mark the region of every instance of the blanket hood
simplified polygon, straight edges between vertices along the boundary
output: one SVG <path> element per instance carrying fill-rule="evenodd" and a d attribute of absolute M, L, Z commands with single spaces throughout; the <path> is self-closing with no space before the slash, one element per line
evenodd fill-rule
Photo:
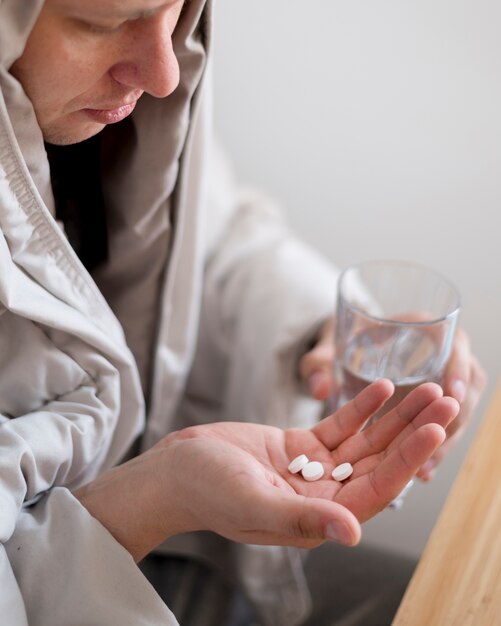
<path fill-rule="evenodd" d="M 0 67 L 8 69 L 17 58 L 21 55 L 26 43 L 27 39 L 43 5 L 43 0 L 29 0 L 25 1 L 13 0 L 0 0 Z"/>

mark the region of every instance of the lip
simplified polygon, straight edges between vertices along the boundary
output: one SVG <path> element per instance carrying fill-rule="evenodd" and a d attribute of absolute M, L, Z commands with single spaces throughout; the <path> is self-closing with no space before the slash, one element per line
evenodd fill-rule
<path fill-rule="evenodd" d="M 90 108 L 82 109 L 83 113 L 94 121 L 105 125 L 119 122 L 131 114 L 137 104 L 137 100 L 131 103 L 122 105 L 115 108 L 107 109 L 94 109 Z"/>

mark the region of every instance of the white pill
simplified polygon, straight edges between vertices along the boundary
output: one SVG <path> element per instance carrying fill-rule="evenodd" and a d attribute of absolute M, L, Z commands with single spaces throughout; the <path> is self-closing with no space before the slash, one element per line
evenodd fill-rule
<path fill-rule="evenodd" d="M 295 474 L 301 471 L 306 465 L 309 461 L 308 457 L 304 454 L 301 454 L 291 461 L 288 467 L 289 472 Z"/>
<path fill-rule="evenodd" d="M 335 480 L 339 481 L 343 481 L 349 477 L 353 472 L 353 468 L 351 464 L 346 462 L 341 464 L 334 468 L 332 472 L 332 476 Z"/>
<path fill-rule="evenodd" d="M 310 481 L 315 481 L 320 479 L 324 474 L 324 470 L 323 466 L 320 462 L 315 461 L 307 463 L 302 470 L 302 475 L 305 480 Z"/>

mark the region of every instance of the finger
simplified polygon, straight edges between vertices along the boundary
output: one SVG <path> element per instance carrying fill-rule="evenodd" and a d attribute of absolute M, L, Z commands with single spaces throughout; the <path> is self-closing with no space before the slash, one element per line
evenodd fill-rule
<path fill-rule="evenodd" d="M 463 424 L 460 428 L 454 431 L 454 433 L 450 434 L 446 431 L 447 436 L 445 441 L 429 460 L 424 465 L 417 474 L 418 477 L 428 481 L 434 476 L 436 468 L 459 441 L 464 434 L 467 428 L 467 424 Z"/>
<path fill-rule="evenodd" d="M 334 339 L 334 320 L 332 318 L 323 326 L 316 344 L 313 349 L 304 355 L 301 360 L 299 366 L 300 375 L 307 385 L 313 397 L 319 400 L 325 400 L 332 394 L 333 386 Z"/>
<path fill-rule="evenodd" d="M 349 437 L 360 430 L 367 420 L 380 409 L 393 393 L 395 386 L 387 379 L 382 379 L 372 383 L 353 399 L 333 414 L 323 419 L 311 429 L 316 436 L 327 449 L 333 450 Z"/>
<path fill-rule="evenodd" d="M 434 422 L 445 428 L 457 414 L 459 407 L 456 401 L 451 398 L 443 398 L 441 388 L 433 383 L 426 383 L 421 385 L 408 394 L 395 408 L 361 432 L 348 439 L 338 447 L 334 454 L 334 462 L 344 459 L 353 463 L 384 451 L 388 448 L 398 445 L 404 439 L 421 426 L 427 423 Z"/>
<path fill-rule="evenodd" d="M 486 384 L 486 376 L 484 371 L 475 357 L 472 357 L 470 382 L 466 397 L 461 406 L 461 409 L 458 415 L 449 425 L 446 430 L 447 436 L 447 440 L 425 464 L 418 472 L 417 475 L 421 480 L 427 481 L 431 480 L 434 476 L 436 468 L 443 459 L 462 437 L 467 427 L 473 416 L 476 407 L 479 401 Z"/>
<path fill-rule="evenodd" d="M 360 457 L 357 466 L 362 472 L 366 472 L 374 467 L 381 455 L 385 456 L 402 444 L 403 441 L 410 436 L 421 427 L 427 424 L 435 424 L 446 430 L 447 426 L 455 417 L 459 409 L 459 404 L 453 398 L 447 397 L 436 399 L 422 411 L 419 414 L 411 423 L 392 440 L 387 447 L 371 455 L 369 450 L 366 456 Z M 340 452 L 338 458 L 344 459 L 349 458 L 344 452 Z M 339 462 L 335 457 L 334 462 Z"/>
<path fill-rule="evenodd" d="M 406 428 L 388 445 L 388 449 L 391 449 L 399 444 L 415 430 L 424 425 L 430 423 L 438 424 L 445 430 L 455 421 L 460 410 L 460 405 L 454 398 L 448 397 L 442 397 L 435 400 L 418 414 Z"/>
<path fill-rule="evenodd" d="M 443 378 L 443 386 L 445 394 L 455 398 L 461 404 L 465 399 L 470 379 L 472 354 L 471 353 L 469 340 L 466 334 L 462 329 L 457 329 L 455 338 L 451 354 Z"/>
<path fill-rule="evenodd" d="M 251 533 L 256 528 L 262 528 L 260 543 L 275 543 L 275 545 L 292 545 L 302 547 L 310 547 L 313 543 L 317 545 L 325 540 L 334 541 L 348 546 L 355 545 L 360 540 L 361 532 L 360 526 L 358 521 L 351 511 L 339 504 L 326 499 L 309 497 L 291 493 L 279 492 L 274 488 L 265 495 L 261 494 L 256 498 L 249 514 L 249 528 Z M 251 537 L 249 542 L 256 542 L 256 537 Z"/>
<path fill-rule="evenodd" d="M 357 476 L 355 472 L 352 481 L 341 489 L 336 500 L 350 509 L 361 523 L 365 521 L 386 507 L 402 490 L 416 472 L 445 440 L 445 430 L 439 425 L 431 423 L 421 427 L 404 440 L 369 471 L 361 476 Z"/>
<path fill-rule="evenodd" d="M 465 429 L 473 416 L 474 411 L 480 399 L 482 393 L 485 387 L 486 381 L 485 373 L 478 362 L 473 356 L 471 364 L 470 384 L 469 384 L 466 396 L 461 406 L 461 410 L 457 419 L 452 422 L 447 429 L 447 434 L 449 438 L 459 431 Z"/>
<path fill-rule="evenodd" d="M 432 480 L 435 476 L 437 467 L 458 441 L 462 435 L 462 430 L 460 430 L 451 437 L 447 438 L 428 461 L 419 469 L 416 475 L 419 479 L 427 482 Z"/>
<path fill-rule="evenodd" d="M 448 427 L 447 432 L 448 436 L 451 436 L 468 425 L 472 418 L 487 384 L 487 378 L 486 373 L 476 357 L 472 356 L 471 363 L 471 367 L 470 380 L 466 396 L 461 405 L 461 409 L 458 418 Z"/>

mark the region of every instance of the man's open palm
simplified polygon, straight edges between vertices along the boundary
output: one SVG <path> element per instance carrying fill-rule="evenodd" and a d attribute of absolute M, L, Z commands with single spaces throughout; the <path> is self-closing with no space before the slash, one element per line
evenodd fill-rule
<path fill-rule="evenodd" d="M 179 447 L 175 466 L 184 470 L 176 473 L 176 490 L 185 492 L 187 505 L 184 514 L 191 529 L 211 530 L 240 542 L 314 547 L 326 539 L 334 539 L 347 544 L 355 544 L 361 535 L 359 525 L 386 507 L 398 494 L 445 438 L 445 429 L 458 413 L 459 405 L 453 398 L 443 397 L 439 386 L 431 383 L 422 385 L 409 394 L 398 406 L 364 429 L 366 422 L 393 393 L 393 385 L 388 380 L 380 380 L 369 386 L 351 402 L 310 429 L 283 430 L 257 424 L 220 422 L 186 429 L 170 435 L 160 445 Z M 298 454 L 306 454 L 310 460 L 320 461 L 326 471 L 319 481 L 308 482 L 299 474 L 290 474 L 287 466 Z M 331 477 L 331 471 L 337 464 L 351 462 L 354 473 L 342 484 Z"/>

